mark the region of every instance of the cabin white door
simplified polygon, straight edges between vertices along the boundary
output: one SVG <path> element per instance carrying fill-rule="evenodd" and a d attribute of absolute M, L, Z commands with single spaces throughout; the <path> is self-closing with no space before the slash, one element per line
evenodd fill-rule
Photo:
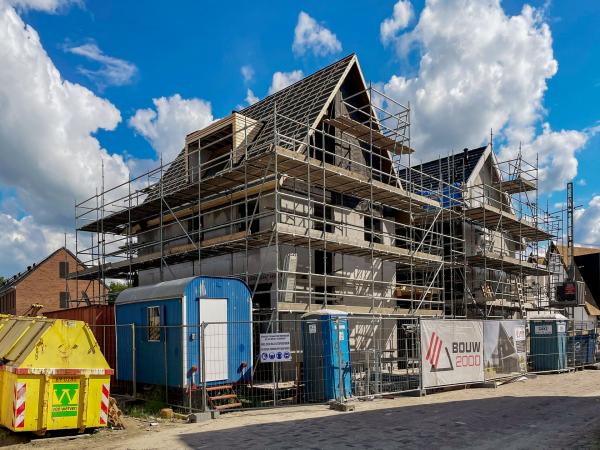
<path fill-rule="evenodd" d="M 227 299 L 213 299 L 201 298 L 199 302 L 200 306 L 200 321 L 206 323 L 204 334 L 204 346 L 200 343 L 200 352 L 204 348 L 205 355 L 204 359 L 206 366 L 206 382 L 228 380 L 228 354 L 227 309 Z M 200 355 L 200 368 L 202 364 L 202 355 Z M 199 377 L 202 381 L 202 372 Z"/>

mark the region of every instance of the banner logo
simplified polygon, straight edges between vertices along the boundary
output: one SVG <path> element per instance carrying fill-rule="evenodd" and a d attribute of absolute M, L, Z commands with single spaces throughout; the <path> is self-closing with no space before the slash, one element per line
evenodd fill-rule
<path fill-rule="evenodd" d="M 443 342 L 439 336 L 433 331 L 431 338 L 429 342 L 428 348 L 425 359 L 431 364 L 430 372 L 449 371 L 455 370 L 454 369 L 448 348 L 448 347 L 443 345 Z M 448 360 L 449 366 L 440 368 L 438 365 L 442 347 L 444 347 L 445 352 Z"/>

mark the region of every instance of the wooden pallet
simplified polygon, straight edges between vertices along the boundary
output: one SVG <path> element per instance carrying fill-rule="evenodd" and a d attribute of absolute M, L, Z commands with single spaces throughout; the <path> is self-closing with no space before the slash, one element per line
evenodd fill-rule
<path fill-rule="evenodd" d="M 219 385 L 217 386 L 210 386 L 206 388 L 206 393 L 208 402 L 210 409 L 220 411 L 237 408 L 241 408 L 242 404 L 239 400 L 234 390 L 232 385 Z"/>

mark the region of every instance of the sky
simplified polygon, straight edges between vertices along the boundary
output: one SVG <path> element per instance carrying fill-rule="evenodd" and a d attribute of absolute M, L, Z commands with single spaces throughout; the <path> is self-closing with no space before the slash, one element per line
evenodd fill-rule
<path fill-rule="evenodd" d="M 592 0 L 576 2 L 470 0 L 330 1 L 278 2 L 256 0 L 235 2 L 152 1 L 100 0 L 0 0 L 0 231 L 0 276 L 11 276 L 61 246 L 66 238 L 69 247 L 74 248 L 74 204 L 94 194 L 101 184 L 104 166 L 104 186 L 114 185 L 174 157 L 183 146 L 184 135 L 255 101 L 350 53 L 356 52 L 366 79 L 388 95 L 411 106 L 411 146 L 416 149 L 415 156 L 423 160 L 487 143 L 493 129 L 495 151 L 503 158 L 514 157 L 520 147 L 525 158 L 540 161 L 540 203 L 553 209 L 563 207 L 566 183 L 574 181 L 577 210 L 576 242 L 600 246 L 600 185 L 597 179 L 600 139 L 600 47 L 600 4 Z"/>

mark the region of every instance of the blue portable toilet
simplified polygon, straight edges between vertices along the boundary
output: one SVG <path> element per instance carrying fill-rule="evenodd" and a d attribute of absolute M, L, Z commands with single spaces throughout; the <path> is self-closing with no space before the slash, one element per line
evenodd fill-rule
<path fill-rule="evenodd" d="M 129 381 L 135 380 L 140 383 L 182 388 L 202 383 L 202 347 L 204 354 L 206 381 L 209 386 L 249 381 L 252 369 L 252 319 L 251 292 L 243 281 L 232 278 L 197 276 L 128 289 L 120 293 L 115 302 L 115 310 L 117 329 L 117 355 L 116 380 Z M 204 330 L 205 344 L 201 343 L 201 322 L 207 323 Z M 135 355 L 132 347 L 135 341 Z"/>
<path fill-rule="evenodd" d="M 349 332 L 347 314 L 343 312 L 325 309 L 320 311 L 307 313 L 302 317 L 303 368 L 305 387 L 305 396 L 307 401 L 320 402 L 351 396 L 350 350 L 349 341 Z"/>

